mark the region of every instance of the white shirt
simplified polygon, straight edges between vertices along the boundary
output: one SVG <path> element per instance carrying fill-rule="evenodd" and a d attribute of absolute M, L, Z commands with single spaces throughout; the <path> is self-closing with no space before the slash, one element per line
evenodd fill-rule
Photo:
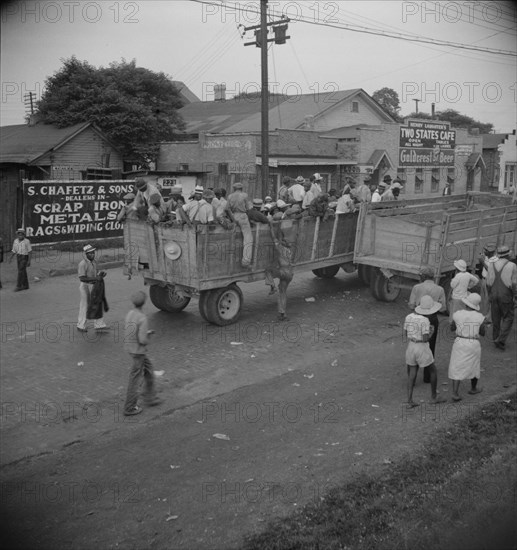
<path fill-rule="evenodd" d="M 373 194 L 371 200 L 372 203 L 379 202 L 381 202 L 381 194 L 380 194 L 377 189 Z"/>
<path fill-rule="evenodd" d="M 305 194 L 305 190 L 303 186 L 300 184 L 293 184 L 289 189 L 289 196 L 296 202 L 301 202 L 303 199 Z"/>
<path fill-rule="evenodd" d="M 28 239 L 24 238 L 23 240 L 18 240 L 20 239 L 16 238 L 13 243 L 13 245 L 12 252 L 16 254 L 25 255 L 27 255 L 32 251 L 30 242 Z"/>
<path fill-rule="evenodd" d="M 428 318 L 424 316 L 415 313 L 411 313 L 406 316 L 404 324 L 404 329 L 407 333 L 409 339 L 413 340 L 422 341 L 425 334 L 430 334 L 430 322 Z"/>
<path fill-rule="evenodd" d="M 468 296 L 468 291 L 469 287 L 475 285 L 479 282 L 477 277 L 468 272 L 460 272 L 453 278 L 450 285 L 453 290 L 452 295 L 452 299 L 462 299 Z"/>

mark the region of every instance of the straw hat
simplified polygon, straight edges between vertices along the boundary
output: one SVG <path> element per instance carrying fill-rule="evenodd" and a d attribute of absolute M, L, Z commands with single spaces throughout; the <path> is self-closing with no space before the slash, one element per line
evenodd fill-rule
<path fill-rule="evenodd" d="M 421 297 L 420 303 L 415 309 L 415 313 L 423 315 L 430 315 L 440 310 L 442 306 L 440 302 L 435 302 L 431 296 L 426 295 Z"/>
<path fill-rule="evenodd" d="M 465 272 L 467 268 L 467 264 L 466 263 L 463 259 L 461 259 L 454 261 L 453 264 L 455 268 L 462 272 Z"/>
<path fill-rule="evenodd" d="M 462 302 L 469 307 L 474 310 L 479 311 L 480 310 L 481 296 L 476 293 L 472 293 L 467 296 L 468 297 L 462 298 Z"/>

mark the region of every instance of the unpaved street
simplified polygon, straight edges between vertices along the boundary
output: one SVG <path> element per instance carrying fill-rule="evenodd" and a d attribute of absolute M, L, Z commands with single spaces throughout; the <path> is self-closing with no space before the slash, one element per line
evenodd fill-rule
<path fill-rule="evenodd" d="M 113 328 L 110 334 L 83 336 L 74 330 L 78 299 L 76 277 L 46 279 L 26 293 L 2 293 L 2 510 L 10 529 L 12 545 L 22 548 L 72 547 L 77 548 L 225 548 L 238 545 L 244 533 L 261 529 L 267 519 L 286 513 L 313 498 L 320 498 L 330 486 L 363 471 L 374 472 L 387 467 L 404 453 L 415 451 L 432 431 L 466 415 L 485 400 L 510 390 L 515 384 L 515 328 L 507 353 L 498 352 L 484 339 L 481 387 L 484 393 L 471 397 L 462 384 L 463 402 L 428 406 L 429 386 L 419 381 L 414 395 L 422 406 L 409 412 L 404 408 L 406 375 L 401 325 L 407 310 L 405 295 L 393 304 L 376 302 L 354 274 L 339 273 L 335 280 L 316 279 L 311 273 L 297 276 L 289 292 L 289 323 L 275 324 L 276 303 L 261 283 L 242 285 L 246 306 L 238 324 L 223 328 L 203 324 L 194 300 L 179 316 L 162 313 L 147 304 L 151 327 L 157 331 L 151 351 L 164 404 L 129 420 L 121 415 L 129 361 L 124 352 L 120 329 L 131 292 L 141 286 L 141 280 L 126 281 L 119 269 L 112 269 L 107 278 L 110 311 L 107 317 Z M 443 326 L 436 349 L 440 390 L 446 398 L 450 393 L 446 375 L 452 339 Z"/>

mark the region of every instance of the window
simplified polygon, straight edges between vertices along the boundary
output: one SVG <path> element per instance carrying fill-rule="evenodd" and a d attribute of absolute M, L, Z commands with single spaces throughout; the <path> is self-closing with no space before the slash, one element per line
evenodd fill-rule
<path fill-rule="evenodd" d="M 228 167 L 228 163 L 219 163 L 218 166 L 218 175 L 221 176 L 227 176 L 229 172 Z"/>
<path fill-rule="evenodd" d="M 189 171 L 189 164 L 180 164 L 179 166 L 179 170 L 182 171 Z"/>
<path fill-rule="evenodd" d="M 504 182 L 505 188 L 506 188 L 516 183 L 516 175 L 517 163 L 510 162 L 506 162 L 505 165 L 505 178 Z"/>
<path fill-rule="evenodd" d="M 423 193 L 423 185 L 424 181 L 423 176 L 423 169 L 421 168 L 416 168 L 415 175 L 415 188 L 414 186 L 415 193 Z"/>
<path fill-rule="evenodd" d="M 439 190 L 440 177 L 439 172 L 439 168 L 433 168 L 431 174 L 431 192 L 436 194 Z"/>
<path fill-rule="evenodd" d="M 359 102 L 355 101 L 353 101 L 352 104 L 352 112 L 358 113 L 359 111 Z"/>

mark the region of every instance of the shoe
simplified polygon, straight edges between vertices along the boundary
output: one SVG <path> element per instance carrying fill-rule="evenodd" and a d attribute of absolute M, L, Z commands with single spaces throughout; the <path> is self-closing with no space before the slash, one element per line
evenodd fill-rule
<path fill-rule="evenodd" d="M 85 328 L 76 327 L 78 331 L 83 332 L 87 332 L 87 329 Z"/>
<path fill-rule="evenodd" d="M 277 319 L 277 321 L 281 322 L 285 322 L 289 321 L 289 319 L 286 315 L 281 313 L 282 314 L 278 314 Z"/>
<path fill-rule="evenodd" d="M 270 296 L 276 294 L 277 290 L 275 287 L 271 287 L 270 292 L 269 290 L 268 296 Z"/>
<path fill-rule="evenodd" d="M 96 327 L 95 330 L 100 332 L 102 331 L 106 331 L 110 330 L 110 327 L 108 326 L 104 326 L 102 327 Z"/>
<path fill-rule="evenodd" d="M 127 411 L 124 411 L 124 416 L 131 416 L 140 414 L 143 410 L 141 407 L 137 406 L 135 406 L 135 407 Z"/>

